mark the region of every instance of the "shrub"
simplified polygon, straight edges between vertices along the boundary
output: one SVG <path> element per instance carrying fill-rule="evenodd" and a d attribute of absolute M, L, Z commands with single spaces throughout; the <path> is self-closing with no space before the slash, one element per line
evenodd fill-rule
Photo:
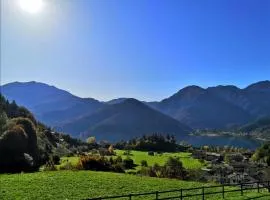
<path fill-rule="evenodd" d="M 142 167 L 140 171 L 139 172 L 141 175 L 153 177 L 157 177 L 157 176 L 155 172 L 152 167 Z"/>
<path fill-rule="evenodd" d="M 98 155 L 89 155 L 85 156 L 81 156 L 78 163 L 77 168 L 83 169 L 85 170 L 104 171 L 108 171 L 123 172 L 123 168 L 121 164 L 122 163 L 115 163 L 114 160 L 112 164 L 106 157 L 105 157 Z"/>
<path fill-rule="evenodd" d="M 53 155 L 52 159 L 54 164 L 57 165 L 61 164 L 60 163 L 60 157 L 57 155 Z"/>
<path fill-rule="evenodd" d="M 167 161 L 164 166 L 164 170 L 163 172 L 165 177 L 172 178 L 185 179 L 186 175 L 187 175 L 186 171 L 183 166 L 182 162 L 177 158 L 169 157 Z"/>
<path fill-rule="evenodd" d="M 112 171 L 120 173 L 123 173 L 124 171 L 123 164 L 121 163 L 115 163 L 117 164 L 113 164 L 112 167 Z"/>
<path fill-rule="evenodd" d="M 146 160 L 142 160 L 141 163 L 142 168 L 143 167 L 147 167 L 148 165 L 147 161 Z"/>
<path fill-rule="evenodd" d="M 188 173 L 188 180 L 196 181 L 205 182 L 207 181 L 207 177 L 206 177 L 204 172 L 200 169 L 191 169 L 193 170 L 189 170 Z"/>
<path fill-rule="evenodd" d="M 187 173 L 185 169 L 183 168 L 182 163 L 179 159 L 180 158 L 174 158 L 170 157 L 163 167 L 161 166 L 156 163 L 151 167 L 142 167 L 140 171 L 140 172 L 142 175 L 146 175 L 151 177 L 155 177 L 170 178 L 184 179 L 187 177 Z"/>
<path fill-rule="evenodd" d="M 154 156 L 154 152 L 153 151 L 149 151 L 151 152 L 148 152 L 149 157 L 150 156 Z"/>
<path fill-rule="evenodd" d="M 126 169 L 130 169 L 134 168 L 134 161 L 129 157 L 127 157 L 127 158 L 123 160 L 123 167 Z"/>
<path fill-rule="evenodd" d="M 116 163 L 122 163 L 122 161 L 123 161 L 121 156 L 118 155 L 115 160 Z"/>
<path fill-rule="evenodd" d="M 132 151 L 128 149 L 124 151 L 123 155 L 130 156 L 132 155 L 131 152 Z"/>
<path fill-rule="evenodd" d="M 52 160 L 48 161 L 45 165 L 43 170 L 46 171 L 56 171 L 57 169 L 52 161 L 50 161 Z"/>
<path fill-rule="evenodd" d="M 115 155 L 114 149 L 112 145 L 111 144 L 109 148 L 108 149 L 109 154 L 110 152 L 110 155 Z"/>
<path fill-rule="evenodd" d="M 200 163 L 205 164 L 205 160 L 201 158 L 199 160 Z"/>
<path fill-rule="evenodd" d="M 109 150 L 104 148 L 100 148 L 99 150 L 99 154 L 102 156 L 111 156 L 112 155 L 109 151 Z"/>
<path fill-rule="evenodd" d="M 81 169 L 80 166 L 76 165 L 77 166 L 72 165 L 72 163 L 70 162 L 66 162 L 65 164 L 60 166 L 59 169 L 62 170 L 74 170 Z"/>

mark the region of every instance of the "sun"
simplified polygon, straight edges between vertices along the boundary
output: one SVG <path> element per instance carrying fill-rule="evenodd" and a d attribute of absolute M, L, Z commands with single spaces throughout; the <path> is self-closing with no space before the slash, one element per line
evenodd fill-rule
<path fill-rule="evenodd" d="M 27 12 L 32 13 L 36 13 L 40 12 L 42 8 L 44 3 L 43 0 L 19 0 L 19 4 L 22 9 Z"/>

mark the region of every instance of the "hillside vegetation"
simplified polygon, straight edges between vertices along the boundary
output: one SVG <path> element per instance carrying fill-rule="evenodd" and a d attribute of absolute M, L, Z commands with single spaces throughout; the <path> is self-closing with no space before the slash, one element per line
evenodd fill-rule
<path fill-rule="evenodd" d="M 0 164 L 0 172 L 11 172 L 34 171 L 38 170 L 40 166 L 48 162 L 55 156 L 62 156 L 71 153 L 72 149 L 78 152 L 78 147 L 88 146 L 84 143 L 76 139 L 72 139 L 70 136 L 57 133 L 54 132 L 49 128 L 37 121 L 34 117 L 26 108 L 17 106 L 17 105 L 14 101 L 11 103 L 7 101 L 1 94 L 0 99 Z"/>
<path fill-rule="evenodd" d="M 239 130 L 241 132 L 249 133 L 251 135 L 261 138 L 265 139 L 270 140 L 270 117 L 262 117 L 257 120 L 246 125 L 241 127 Z"/>

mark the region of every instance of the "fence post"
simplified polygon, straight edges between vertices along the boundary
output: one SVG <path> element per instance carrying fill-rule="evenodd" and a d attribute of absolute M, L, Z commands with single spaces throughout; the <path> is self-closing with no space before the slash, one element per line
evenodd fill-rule
<path fill-rule="evenodd" d="M 158 190 L 157 192 L 156 190 L 156 200 L 158 200 L 159 194 Z"/>
<path fill-rule="evenodd" d="M 257 188 L 259 194 L 260 191 L 259 182 L 257 182 Z"/>
<path fill-rule="evenodd" d="M 243 196 L 243 183 L 241 183 L 241 196 Z"/>
<path fill-rule="evenodd" d="M 129 200 L 131 200 L 132 196 L 132 194 L 129 194 Z"/>
<path fill-rule="evenodd" d="M 183 191 L 184 190 L 180 189 L 180 199 L 182 200 L 183 198 Z"/>
<path fill-rule="evenodd" d="M 222 185 L 222 195 L 223 199 L 225 198 L 224 191 L 225 193 L 224 189 L 224 185 Z"/>
<path fill-rule="evenodd" d="M 204 187 L 202 187 L 202 200 L 206 199 L 204 197 Z"/>

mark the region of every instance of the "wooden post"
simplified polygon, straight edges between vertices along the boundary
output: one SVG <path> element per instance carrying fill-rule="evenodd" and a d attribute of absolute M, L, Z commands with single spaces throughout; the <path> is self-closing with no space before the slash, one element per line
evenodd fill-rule
<path fill-rule="evenodd" d="M 260 191 L 259 182 L 257 182 L 257 188 L 259 194 Z"/>
<path fill-rule="evenodd" d="M 241 196 L 243 196 L 243 183 L 241 183 Z"/>
<path fill-rule="evenodd" d="M 206 199 L 204 197 L 204 187 L 202 187 L 202 200 Z"/>
<path fill-rule="evenodd" d="M 224 200 L 225 196 L 225 194 L 224 196 L 225 190 L 224 189 L 224 185 L 222 185 L 222 196 Z"/>
<path fill-rule="evenodd" d="M 159 194 L 157 190 L 156 193 L 156 200 L 158 200 Z"/>
<path fill-rule="evenodd" d="M 132 196 L 132 194 L 129 194 L 129 200 L 131 200 Z"/>
<path fill-rule="evenodd" d="M 180 200 L 183 200 L 183 190 L 181 188 L 180 193 Z"/>

